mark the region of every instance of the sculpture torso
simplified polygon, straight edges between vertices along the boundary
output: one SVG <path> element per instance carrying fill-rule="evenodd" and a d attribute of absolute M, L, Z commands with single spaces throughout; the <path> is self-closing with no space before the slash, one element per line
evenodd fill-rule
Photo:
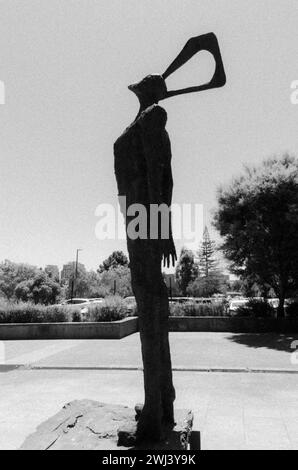
<path fill-rule="evenodd" d="M 158 105 L 153 105 L 142 112 L 117 140 L 114 145 L 115 165 L 115 171 L 118 187 L 118 196 L 126 196 L 126 201 L 127 207 L 132 204 L 139 203 L 144 205 L 147 209 L 150 204 L 171 204 L 172 188 L 171 159 L 171 150 L 169 137 L 165 128 L 167 117 L 166 111 Z"/>

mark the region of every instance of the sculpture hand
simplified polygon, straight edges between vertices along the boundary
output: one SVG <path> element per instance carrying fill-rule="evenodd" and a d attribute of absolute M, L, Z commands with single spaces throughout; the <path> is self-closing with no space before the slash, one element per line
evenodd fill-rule
<path fill-rule="evenodd" d="M 177 260 L 177 256 L 175 246 L 172 238 L 164 241 L 163 252 L 163 266 L 169 268 L 172 260 L 172 264 L 174 268 L 175 263 Z"/>

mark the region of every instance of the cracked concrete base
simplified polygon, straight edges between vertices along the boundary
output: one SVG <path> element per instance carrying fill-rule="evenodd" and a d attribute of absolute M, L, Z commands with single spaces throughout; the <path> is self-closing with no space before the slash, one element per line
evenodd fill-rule
<path fill-rule="evenodd" d="M 28 436 L 20 449 L 27 450 L 127 450 L 127 447 L 118 446 L 118 429 L 130 428 L 135 422 L 135 410 L 126 406 L 106 404 L 91 400 L 75 400 L 65 405 L 61 411 L 38 426 L 36 432 Z M 145 443 L 138 449 L 182 449 L 181 445 L 186 446 L 191 433 L 193 417 L 192 413 L 179 410 L 176 414 L 176 420 L 177 424 L 166 441 L 157 445 L 150 445 L 150 443 Z"/>

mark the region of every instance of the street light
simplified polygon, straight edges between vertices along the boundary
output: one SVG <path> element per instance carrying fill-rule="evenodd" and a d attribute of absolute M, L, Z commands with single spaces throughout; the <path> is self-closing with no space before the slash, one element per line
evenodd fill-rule
<path fill-rule="evenodd" d="M 82 251 L 82 249 L 78 249 L 76 250 L 76 254 L 75 271 L 75 275 L 72 281 L 71 296 L 71 303 L 72 303 L 74 295 L 74 286 L 76 282 L 78 270 L 78 255 L 79 251 Z"/>

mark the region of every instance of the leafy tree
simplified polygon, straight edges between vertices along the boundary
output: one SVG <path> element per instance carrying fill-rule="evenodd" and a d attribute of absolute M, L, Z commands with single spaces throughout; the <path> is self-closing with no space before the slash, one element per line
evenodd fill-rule
<path fill-rule="evenodd" d="M 54 265 L 47 265 L 44 270 L 48 276 L 49 277 L 57 282 L 59 282 L 60 278 L 59 274 L 59 270 L 58 266 Z"/>
<path fill-rule="evenodd" d="M 35 275 L 33 279 L 23 281 L 18 284 L 15 289 L 15 295 L 18 300 L 27 301 L 32 301 L 36 304 L 41 303 L 46 305 L 55 303 L 60 293 L 61 289 L 59 283 L 53 280 L 44 272 L 40 271 Z"/>
<path fill-rule="evenodd" d="M 123 297 L 129 296 L 133 295 L 132 291 L 131 282 L 131 278 L 130 269 L 126 266 L 117 266 L 119 267 L 112 268 L 108 270 L 103 271 L 99 276 L 99 287 L 97 291 L 98 296 L 104 296 L 111 295 L 115 293 Z"/>
<path fill-rule="evenodd" d="M 61 279 L 62 283 L 64 283 L 68 284 L 73 280 L 75 276 L 76 264 L 74 261 L 67 263 L 63 265 L 63 268 L 61 272 Z M 77 277 L 81 276 L 86 273 L 86 269 L 83 263 L 78 263 L 77 268 Z"/>
<path fill-rule="evenodd" d="M 233 181 L 232 185 L 221 189 L 218 196 L 218 208 L 215 217 L 215 225 L 224 238 L 223 250 L 227 258 L 232 261 L 232 269 L 244 279 L 255 282 L 266 292 L 272 287 L 279 298 L 278 316 L 284 316 L 284 302 L 286 297 L 292 293 L 297 286 L 298 272 L 298 159 L 285 154 L 281 159 L 275 158 L 266 160 L 258 167 L 246 168 L 244 174 Z"/>
<path fill-rule="evenodd" d="M 101 273 L 105 271 L 107 271 L 112 268 L 113 269 L 121 266 L 128 267 L 129 262 L 127 256 L 121 251 L 114 251 L 107 259 L 103 261 L 103 262 L 99 267 L 98 272 Z"/>
<path fill-rule="evenodd" d="M 189 284 L 187 289 L 187 293 L 195 297 L 210 297 L 215 294 L 220 293 L 225 293 L 227 289 L 227 285 L 224 276 L 220 272 L 214 271 L 207 276 L 198 276 L 194 281 Z"/>
<path fill-rule="evenodd" d="M 199 251 L 198 255 L 199 259 L 199 271 L 201 276 L 208 277 L 211 272 L 215 270 L 217 263 L 215 256 L 215 242 L 210 239 L 209 233 L 207 227 L 205 227 L 203 235 L 203 239 Z"/>
<path fill-rule="evenodd" d="M 87 274 L 86 268 L 83 263 L 78 263 L 77 268 L 77 274 L 76 271 L 76 263 L 74 261 L 63 264 L 63 268 L 61 272 L 61 282 L 65 297 L 70 299 L 72 291 L 72 285 L 74 288 L 74 296 L 79 297 L 87 297 L 84 292 L 84 291 L 88 290 L 88 282 L 86 278 Z"/>
<path fill-rule="evenodd" d="M 79 272 L 75 284 L 75 293 L 76 297 L 85 297 L 89 298 L 94 297 L 99 297 L 102 295 L 96 295 L 100 287 L 100 277 L 98 273 L 94 271 L 87 271 L 85 272 Z M 69 292 L 69 296 L 70 294 L 72 292 Z M 70 288 L 71 290 L 71 283 Z"/>
<path fill-rule="evenodd" d="M 230 291 L 243 292 L 245 291 L 244 282 L 240 279 L 237 279 L 228 281 L 227 286 L 227 287 Z"/>
<path fill-rule="evenodd" d="M 74 290 L 76 297 L 94 298 L 99 297 L 104 297 L 115 294 L 114 292 L 121 296 L 127 296 L 132 295 L 130 271 L 128 266 L 119 266 L 105 270 L 101 273 L 93 271 L 80 272 L 77 277 Z M 65 296 L 70 299 L 72 284 L 72 279 L 70 279 Z"/>
<path fill-rule="evenodd" d="M 38 271 L 38 269 L 34 266 L 22 263 L 16 263 L 6 260 L 0 264 L 0 290 L 1 294 L 9 300 L 14 297 L 15 289 L 18 284 L 24 281 L 31 279 L 35 276 Z"/>
<path fill-rule="evenodd" d="M 177 283 L 181 292 L 185 296 L 187 293 L 187 288 L 190 283 L 195 280 L 198 275 L 198 267 L 196 262 L 195 262 L 193 253 L 190 249 L 182 248 L 179 260 L 177 265 L 175 274 Z"/>

